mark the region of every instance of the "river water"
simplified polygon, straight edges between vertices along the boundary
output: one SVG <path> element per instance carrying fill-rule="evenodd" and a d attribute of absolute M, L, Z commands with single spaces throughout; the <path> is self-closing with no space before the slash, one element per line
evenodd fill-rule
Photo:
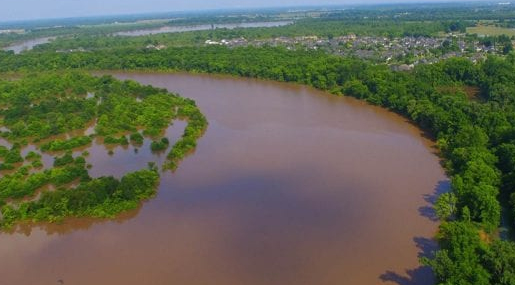
<path fill-rule="evenodd" d="M 19 227 L 14 233 L 0 233 L 0 275 L 2 284 L 220 284 L 229 285 L 278 284 L 432 284 L 433 279 L 429 270 L 418 265 L 418 257 L 434 249 L 433 236 L 438 228 L 430 206 L 435 194 L 448 189 L 448 181 L 433 151 L 433 144 L 416 128 L 397 115 L 350 98 L 337 97 L 302 86 L 228 77 L 182 74 L 116 73 L 117 77 L 165 88 L 194 99 L 209 120 L 209 128 L 199 142 L 195 153 L 186 158 L 175 173 L 163 172 L 157 197 L 143 204 L 140 209 L 125 214 L 114 220 L 73 219 L 62 224 Z M 153 157 L 150 152 L 129 158 L 115 153 L 110 162 L 93 162 L 95 173 L 110 173 L 144 166 Z M 103 148 L 99 153 L 92 153 L 90 159 L 108 156 Z"/>
<path fill-rule="evenodd" d="M 42 37 L 44 38 L 39 38 L 28 40 L 18 43 L 16 43 L 10 46 L 4 48 L 5 51 L 13 50 L 15 54 L 18 54 L 24 51 L 30 50 L 34 48 L 35 46 L 47 43 L 56 38 L 54 37 Z"/>
<path fill-rule="evenodd" d="M 206 24 L 200 25 L 178 26 L 167 26 L 154 29 L 146 29 L 118 32 L 114 35 L 125 36 L 139 36 L 156 34 L 167 33 L 172 33 L 193 31 L 197 31 L 215 29 L 224 29 L 247 28 L 270 27 L 275 27 L 288 25 L 294 23 L 291 21 L 277 21 L 273 22 L 258 22 L 240 23 L 218 24 L 212 24 L 214 25 Z"/>

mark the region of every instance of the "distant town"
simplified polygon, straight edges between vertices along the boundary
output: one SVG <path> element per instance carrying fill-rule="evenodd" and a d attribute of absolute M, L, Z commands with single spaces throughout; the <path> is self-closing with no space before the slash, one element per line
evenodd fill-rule
<path fill-rule="evenodd" d="M 468 37 L 464 34 L 451 33 L 442 37 L 402 37 L 394 38 L 371 36 L 359 36 L 352 34 L 344 36 L 331 38 L 323 38 L 316 36 L 286 37 L 279 37 L 261 40 L 248 40 L 244 38 L 224 39 L 218 41 L 206 40 L 204 45 L 222 45 L 230 47 L 263 46 L 282 46 L 288 49 L 300 49 L 322 50 L 333 54 L 343 56 L 349 56 L 389 64 L 396 70 L 409 70 L 418 64 L 432 64 L 444 59 L 455 57 L 464 57 L 475 63 L 480 60 L 486 58 L 488 54 L 503 54 L 512 49 L 515 44 L 515 40 L 509 39 L 510 46 L 506 47 L 506 44 L 501 44 Z M 146 48 L 161 49 L 166 47 L 162 45 L 158 46 L 150 45 Z"/>

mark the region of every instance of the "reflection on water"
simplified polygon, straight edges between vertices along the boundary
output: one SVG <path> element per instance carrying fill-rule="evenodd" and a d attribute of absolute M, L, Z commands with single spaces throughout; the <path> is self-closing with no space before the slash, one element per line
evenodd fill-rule
<path fill-rule="evenodd" d="M 219 24 L 212 24 L 214 25 L 206 24 L 202 25 L 180 26 L 167 26 L 159 28 L 153 29 L 147 29 L 130 31 L 120 32 L 115 33 L 115 35 L 124 36 L 139 36 L 156 34 L 167 33 L 172 33 L 193 31 L 197 31 L 215 29 L 224 29 L 247 28 L 270 27 L 275 27 L 289 25 L 294 22 L 288 21 L 276 21 L 274 22 L 259 22 L 241 23 Z"/>
<path fill-rule="evenodd" d="M 418 256 L 431 249 L 437 224 L 426 210 L 431 204 L 431 195 L 448 187 L 447 179 L 431 149 L 432 143 L 422 136 L 419 131 L 400 117 L 353 99 L 332 96 L 301 86 L 223 77 L 181 74 L 123 74 L 115 74 L 122 79 L 128 78 L 168 89 L 194 99 L 211 124 L 199 142 L 195 155 L 188 157 L 175 173 L 163 172 L 157 197 L 143 204 L 142 208 L 128 220 L 91 223 L 82 219 L 66 221 L 63 225 L 42 226 L 32 229 L 0 234 L 0 273 L 5 284 L 53 284 L 60 280 L 67 284 L 282 284 L 433 284 L 431 273 L 418 263 Z M 131 150 L 117 147 L 114 157 L 120 164 L 97 161 L 99 172 L 109 170 L 116 174 L 118 168 L 139 167 L 147 162 L 130 156 Z M 126 160 L 115 155 L 123 151 Z M 106 154 L 106 148 L 94 153 Z"/>
<path fill-rule="evenodd" d="M 67 220 L 66 223 L 74 226 L 64 226 L 60 223 L 28 223 L 20 224 L 5 232 L 7 234 L 23 235 L 29 237 L 35 232 L 45 232 L 48 236 L 57 235 L 65 235 L 77 231 L 89 230 L 94 224 L 121 224 L 135 217 L 140 212 L 141 206 L 136 209 L 125 212 L 110 220 L 89 218 L 72 218 Z"/>

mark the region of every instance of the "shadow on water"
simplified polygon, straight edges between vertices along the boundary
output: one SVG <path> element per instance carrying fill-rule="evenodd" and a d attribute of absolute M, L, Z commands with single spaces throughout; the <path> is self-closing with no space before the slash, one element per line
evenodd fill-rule
<path fill-rule="evenodd" d="M 438 197 L 442 194 L 448 192 L 450 189 L 450 180 L 442 180 L 437 183 L 432 194 L 428 194 L 424 195 L 424 199 L 427 203 L 427 205 L 423 206 L 418 209 L 420 215 L 429 219 L 432 221 L 437 222 L 438 220 L 434 206 L 436 202 Z"/>
<path fill-rule="evenodd" d="M 433 279 L 432 272 L 430 268 L 426 266 L 423 266 L 405 271 L 406 275 L 402 275 L 392 271 L 388 271 L 381 275 L 380 277 L 383 282 L 392 282 L 396 284 L 403 285 L 408 285 L 433 284 Z"/>
<path fill-rule="evenodd" d="M 430 267 L 426 266 L 420 266 L 413 269 L 408 269 L 402 274 L 389 270 L 379 276 L 383 282 L 391 282 L 400 285 L 411 285 L 434 284 L 434 276 Z M 423 206 L 418 209 L 420 215 L 429 219 L 432 221 L 437 222 L 438 218 L 435 211 L 434 206 L 437 200 L 438 196 L 449 191 L 450 189 L 450 180 L 442 180 L 437 183 L 432 194 L 427 194 L 423 196 L 425 202 L 427 202 L 427 205 Z M 438 248 L 437 242 L 433 239 L 425 237 L 416 237 L 412 239 L 419 250 L 418 257 L 420 258 L 425 257 L 430 258 Z"/>
<path fill-rule="evenodd" d="M 434 284 L 434 276 L 432 271 L 430 267 L 426 266 L 419 266 L 419 267 L 412 269 L 407 270 L 402 274 L 389 270 L 384 273 L 380 275 L 380 279 L 384 282 L 391 282 L 400 285 L 417 285 Z M 432 239 L 424 237 L 415 237 L 413 240 L 419 250 L 418 256 L 419 258 L 426 257 L 430 258 L 438 248 L 437 242 Z"/>

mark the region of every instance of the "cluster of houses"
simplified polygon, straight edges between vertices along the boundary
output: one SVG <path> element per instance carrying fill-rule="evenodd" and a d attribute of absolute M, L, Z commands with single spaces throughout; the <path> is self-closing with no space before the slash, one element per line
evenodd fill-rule
<path fill-rule="evenodd" d="M 329 38 L 320 38 L 316 36 L 288 37 L 280 37 L 256 40 L 248 40 L 244 38 L 224 39 L 220 41 L 209 40 L 205 41 L 205 45 L 223 45 L 231 47 L 252 46 L 282 46 L 292 50 L 300 48 L 318 50 L 323 50 L 330 53 L 343 56 L 352 56 L 377 62 L 387 63 L 397 68 L 408 69 L 418 64 L 431 64 L 443 59 L 454 57 L 465 57 L 475 62 L 486 57 L 487 54 L 495 54 L 503 52 L 494 46 L 487 46 L 476 40 L 471 40 L 462 35 L 450 35 L 443 37 L 397 37 L 357 36 L 352 34 L 344 36 Z"/>

